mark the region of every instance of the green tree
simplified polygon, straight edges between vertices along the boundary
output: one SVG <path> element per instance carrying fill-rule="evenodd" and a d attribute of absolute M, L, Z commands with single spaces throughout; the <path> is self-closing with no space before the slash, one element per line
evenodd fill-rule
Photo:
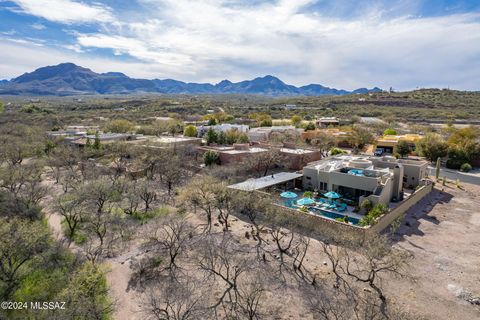
<path fill-rule="evenodd" d="M 401 157 L 404 157 L 412 152 L 413 149 L 411 144 L 405 140 L 399 140 L 395 148 L 395 152 L 399 154 L 400 154 Z"/>
<path fill-rule="evenodd" d="M 349 141 L 353 147 L 355 152 L 363 149 L 366 145 L 372 143 L 373 141 L 373 136 L 368 130 L 364 128 L 359 126 L 355 126 L 352 130 L 351 135 L 350 133 Z"/>
<path fill-rule="evenodd" d="M 446 156 L 448 151 L 448 144 L 437 134 L 429 133 L 422 139 L 417 142 L 417 150 L 419 150 L 420 155 L 424 156 L 427 159 L 432 162 L 436 161 L 439 157 L 441 158 Z"/>
<path fill-rule="evenodd" d="M 89 262 L 85 262 L 74 274 L 69 284 L 63 289 L 58 298 L 59 301 L 65 301 L 68 307 L 61 316 L 66 319 L 105 320 L 109 319 L 113 311 L 113 304 L 108 295 L 108 288 L 104 269 Z"/>
<path fill-rule="evenodd" d="M 237 138 L 237 143 L 247 143 L 249 142 L 249 138 L 248 138 L 247 134 L 243 133 L 240 133 Z"/>
<path fill-rule="evenodd" d="M 217 143 L 218 137 L 218 136 L 215 130 L 211 129 L 209 129 L 206 134 L 206 141 L 208 145 L 213 143 Z"/>
<path fill-rule="evenodd" d="M 4 112 L 4 105 L 0 100 L 0 114 Z"/>
<path fill-rule="evenodd" d="M 314 123 L 313 122 L 309 122 L 305 127 L 306 128 L 303 130 L 307 131 L 311 131 L 316 129 L 314 128 L 316 128 Z"/>
<path fill-rule="evenodd" d="M 254 114 L 253 116 L 257 123 L 260 127 L 267 127 L 272 126 L 272 120 L 271 116 L 265 113 L 262 113 L 258 114 Z"/>
<path fill-rule="evenodd" d="M 123 119 L 117 119 L 110 121 L 105 127 L 105 131 L 109 132 L 118 133 L 127 133 L 133 131 L 135 127 L 135 125 L 131 122 L 127 120 Z"/>
<path fill-rule="evenodd" d="M 216 119 L 212 117 L 212 119 L 211 117 L 208 121 L 208 126 L 212 126 L 217 124 L 217 123 Z"/>
<path fill-rule="evenodd" d="M 217 143 L 222 145 L 227 144 L 232 144 L 227 142 L 227 137 L 225 133 L 226 132 L 220 131 L 217 136 L 217 141 L 216 141 Z M 233 140 L 233 144 L 235 141 L 236 140 Z"/>
<path fill-rule="evenodd" d="M 198 133 L 197 128 L 193 125 L 187 125 L 184 130 L 183 135 L 187 137 L 197 137 Z"/>
<path fill-rule="evenodd" d="M 47 227 L 40 222 L 32 222 L 17 218 L 0 218 L 0 296 L 5 299 L 9 298 L 19 283 L 20 278 L 27 272 L 28 263 L 32 261 L 36 256 L 48 249 L 49 233 Z"/>
<path fill-rule="evenodd" d="M 210 150 L 206 152 L 205 153 L 203 157 L 204 163 L 206 166 L 210 166 L 215 164 L 219 165 L 220 163 L 220 159 L 218 153 L 214 151 Z"/>
<path fill-rule="evenodd" d="M 301 124 L 302 120 L 301 116 L 295 115 L 291 118 L 291 123 L 296 127 L 297 127 Z"/>

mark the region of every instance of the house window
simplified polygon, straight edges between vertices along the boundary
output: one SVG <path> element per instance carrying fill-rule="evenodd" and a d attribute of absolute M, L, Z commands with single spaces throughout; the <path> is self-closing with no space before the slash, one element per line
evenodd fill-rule
<path fill-rule="evenodd" d="M 311 180 L 311 177 L 307 176 L 306 178 L 307 180 Z"/>

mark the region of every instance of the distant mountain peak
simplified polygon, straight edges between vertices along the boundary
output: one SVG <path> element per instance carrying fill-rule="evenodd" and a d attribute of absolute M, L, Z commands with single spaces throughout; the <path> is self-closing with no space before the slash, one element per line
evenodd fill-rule
<path fill-rule="evenodd" d="M 370 90 L 363 88 L 352 91 L 341 90 L 330 88 L 317 84 L 312 84 L 300 87 L 287 84 L 275 76 L 269 75 L 235 83 L 228 80 L 223 80 L 214 85 L 207 83 L 188 83 L 172 79 L 161 79 L 148 80 L 131 78 L 120 72 L 114 72 L 98 73 L 70 62 L 66 62 L 53 66 L 42 67 L 13 79 L 9 81 L 0 81 L 0 94 L 25 95 L 68 95 L 91 94 L 120 94 L 143 93 L 190 94 L 253 94 L 275 96 L 294 96 L 303 95 L 307 96 L 328 95 L 341 95 L 355 93 L 375 92 L 381 90 L 376 87 Z"/>

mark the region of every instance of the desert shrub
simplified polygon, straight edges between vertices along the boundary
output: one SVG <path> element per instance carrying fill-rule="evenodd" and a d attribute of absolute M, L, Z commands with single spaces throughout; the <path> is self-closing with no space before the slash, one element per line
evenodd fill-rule
<path fill-rule="evenodd" d="M 196 127 L 192 125 L 187 125 L 184 130 L 183 135 L 187 137 L 197 137 L 198 132 Z"/>
<path fill-rule="evenodd" d="M 346 154 L 347 154 L 347 150 L 346 152 L 345 150 L 338 148 L 335 147 L 331 149 L 330 152 L 331 155 Z"/>
<path fill-rule="evenodd" d="M 446 167 L 450 169 L 454 169 L 456 170 L 460 169 L 463 164 L 465 164 L 465 161 L 462 159 L 448 159 L 446 163 Z"/>
<path fill-rule="evenodd" d="M 133 123 L 127 120 L 123 119 L 117 119 L 110 121 L 105 127 L 105 131 L 107 132 L 120 133 L 125 133 L 133 131 L 135 126 Z"/>
<path fill-rule="evenodd" d="M 460 171 L 464 172 L 468 172 L 472 170 L 472 166 L 468 163 L 465 163 L 460 166 Z"/>
<path fill-rule="evenodd" d="M 397 134 L 396 130 L 392 129 L 393 128 L 389 128 L 385 130 L 384 130 L 383 134 L 386 135 L 397 135 Z"/>
<path fill-rule="evenodd" d="M 206 166 L 210 166 L 216 164 L 220 164 L 220 159 L 218 153 L 210 150 L 206 152 L 203 157 L 204 163 Z"/>

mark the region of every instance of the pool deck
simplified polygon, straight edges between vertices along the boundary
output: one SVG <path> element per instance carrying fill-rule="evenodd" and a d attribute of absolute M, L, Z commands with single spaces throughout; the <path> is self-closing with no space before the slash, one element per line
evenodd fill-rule
<path fill-rule="evenodd" d="M 350 217 L 360 220 L 365 217 L 363 215 L 358 214 L 354 212 L 353 213 L 354 207 L 348 205 L 346 210 L 342 212 L 336 210 L 328 209 L 324 207 L 317 205 L 314 206 L 306 206 L 314 208 L 327 212 Z M 296 205 L 296 207 L 291 208 L 293 209 L 297 209 L 303 206 Z M 281 205 L 286 206 L 282 202 Z"/>

